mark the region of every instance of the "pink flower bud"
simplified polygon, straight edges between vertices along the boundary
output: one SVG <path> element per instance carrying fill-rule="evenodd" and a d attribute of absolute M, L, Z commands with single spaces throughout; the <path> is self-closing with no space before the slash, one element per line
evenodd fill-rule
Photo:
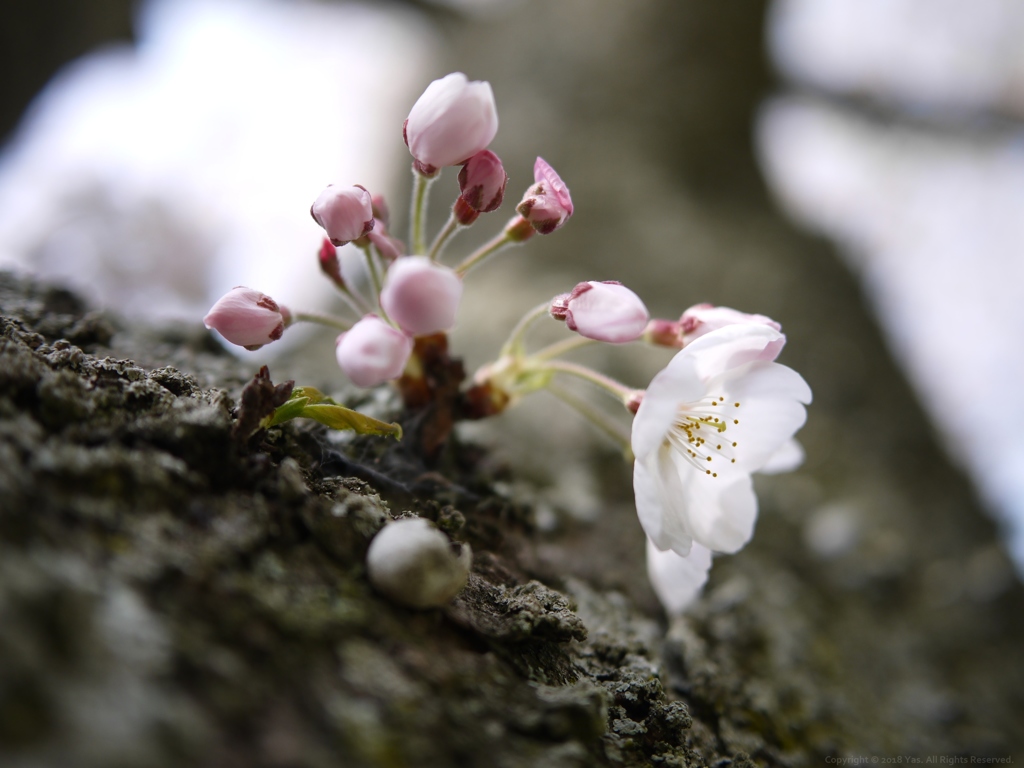
<path fill-rule="evenodd" d="M 405 244 L 401 241 L 388 235 L 382 228 L 376 228 L 367 234 L 367 237 L 370 241 L 377 249 L 381 257 L 387 262 L 391 262 L 403 255 L 405 248 Z M 378 229 L 383 230 L 378 233 Z"/>
<path fill-rule="evenodd" d="M 253 350 L 280 338 L 288 322 L 288 310 L 280 306 L 270 297 L 258 291 L 240 286 L 234 288 L 216 302 L 204 319 L 204 324 L 207 328 L 215 330 L 228 342 Z"/>
<path fill-rule="evenodd" d="M 557 319 L 564 319 L 568 328 L 587 338 L 610 343 L 625 343 L 639 338 L 647 326 L 649 314 L 641 299 L 632 291 L 620 283 L 611 281 L 601 282 L 590 281 L 578 284 L 568 296 L 559 296 L 552 302 L 551 315 Z"/>
<path fill-rule="evenodd" d="M 375 224 L 370 193 L 362 186 L 340 187 L 330 184 L 315 200 L 310 210 L 311 216 L 326 232 L 334 246 L 340 246 L 364 236 L 372 230 Z"/>
<path fill-rule="evenodd" d="M 375 315 L 369 314 L 357 322 L 350 330 L 339 335 L 336 344 L 336 358 L 341 369 L 353 383 L 360 387 L 370 387 L 401 376 L 413 348 L 413 340 Z"/>
<path fill-rule="evenodd" d="M 776 331 L 781 331 L 781 325 L 767 316 L 756 314 L 750 314 L 726 307 L 717 307 L 707 303 L 695 305 L 684 311 L 680 321 L 684 344 L 689 344 L 699 337 L 727 326 L 740 324 L 768 326 Z M 786 342 L 785 335 L 767 344 L 758 359 L 772 362 L 780 353 Z"/>
<path fill-rule="evenodd" d="M 530 187 L 517 207 L 517 212 L 532 225 L 539 234 L 549 234 L 563 225 L 573 212 L 573 207 L 569 190 L 559 176 L 547 162 L 538 156 L 534 168 L 535 184 Z"/>
<path fill-rule="evenodd" d="M 484 213 L 496 210 L 502 203 L 508 177 L 498 156 L 489 150 L 482 150 L 469 159 L 459 172 L 458 177 L 461 193 L 459 198 L 475 211 Z"/>
<path fill-rule="evenodd" d="M 756 314 L 750 314 L 726 307 L 718 307 L 705 303 L 695 305 L 684 311 L 680 319 L 680 324 L 684 339 L 687 343 L 714 330 L 730 325 L 742 323 L 749 323 L 766 325 L 777 331 L 781 330 L 781 325 L 767 316 Z"/>
<path fill-rule="evenodd" d="M 469 82 L 465 74 L 456 72 L 432 82 L 413 106 L 403 127 L 404 140 L 416 162 L 416 170 L 428 176 L 435 174 L 439 168 L 460 164 L 488 146 L 498 130 L 498 119 L 492 90 L 489 83 L 478 81 Z"/>
<path fill-rule="evenodd" d="M 318 255 L 321 271 L 337 286 L 343 290 L 345 287 L 345 282 L 341 273 L 341 269 L 336 247 L 331 243 L 329 239 L 324 238 Z"/>
<path fill-rule="evenodd" d="M 682 323 L 663 319 L 652 319 L 648 324 L 643 333 L 643 340 L 649 344 L 679 349 L 683 347 L 683 340 Z"/>
<path fill-rule="evenodd" d="M 453 326 L 462 291 L 462 281 L 452 269 L 435 263 L 423 256 L 404 256 L 394 261 L 389 267 L 380 296 L 381 305 L 391 319 L 407 332 L 414 335 L 425 335 L 449 330 Z"/>
<path fill-rule="evenodd" d="M 371 208 L 374 219 L 385 227 L 390 227 L 390 217 L 389 208 L 383 195 L 374 193 L 371 197 Z"/>

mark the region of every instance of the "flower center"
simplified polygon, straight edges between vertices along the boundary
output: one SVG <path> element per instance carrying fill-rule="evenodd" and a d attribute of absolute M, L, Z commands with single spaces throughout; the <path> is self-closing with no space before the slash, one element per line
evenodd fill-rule
<path fill-rule="evenodd" d="M 724 395 L 720 397 L 708 396 L 697 402 L 681 405 L 677 411 L 676 419 L 666 438 L 666 442 L 675 449 L 694 467 L 708 476 L 718 478 L 717 470 L 723 463 L 736 464 L 738 442 L 730 440 L 725 436 L 728 426 L 739 425 L 738 410 L 741 406 L 740 401 L 727 402 Z"/>

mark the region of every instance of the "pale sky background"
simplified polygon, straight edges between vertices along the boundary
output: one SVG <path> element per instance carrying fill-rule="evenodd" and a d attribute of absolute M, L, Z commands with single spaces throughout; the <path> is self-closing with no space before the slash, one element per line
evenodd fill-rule
<path fill-rule="evenodd" d="M 803 96 L 781 96 L 766 105 L 757 129 L 762 162 L 770 187 L 795 220 L 834 239 L 852 270 L 860 277 L 897 360 L 911 380 L 953 458 L 973 477 L 985 501 L 1003 522 L 1019 569 L 1024 573 L 1024 343 L 1024 167 L 1024 4 L 1011 0 L 980 0 L 968 4 L 945 0 L 776 0 L 767 32 L 774 59 Z M 889 115 L 889 120 L 870 119 L 846 104 L 860 100 Z"/>

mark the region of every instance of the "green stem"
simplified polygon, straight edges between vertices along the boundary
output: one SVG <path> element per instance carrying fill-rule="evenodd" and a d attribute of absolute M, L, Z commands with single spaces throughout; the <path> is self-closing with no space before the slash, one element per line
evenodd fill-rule
<path fill-rule="evenodd" d="M 620 448 L 627 461 L 632 461 L 633 457 L 630 437 L 618 423 L 611 420 L 609 415 L 595 408 L 569 391 L 555 385 L 549 385 L 548 390 L 553 395 L 577 411 L 600 431 L 613 440 Z"/>
<path fill-rule="evenodd" d="M 357 292 L 352 290 L 347 286 L 337 286 L 341 297 L 349 308 L 359 317 L 374 311 L 363 296 Z"/>
<path fill-rule="evenodd" d="M 548 313 L 550 302 L 546 302 L 533 308 L 523 315 L 512 330 L 507 340 L 501 349 L 500 355 L 517 357 L 523 355 L 523 337 L 530 326 L 541 317 Z"/>
<path fill-rule="evenodd" d="M 306 322 L 313 323 L 330 327 L 343 331 L 351 329 L 352 323 L 329 315 L 313 312 L 292 312 L 290 315 L 291 323 L 300 322 Z"/>
<path fill-rule="evenodd" d="M 424 254 L 426 250 L 425 229 L 425 222 L 427 206 L 428 191 L 433 178 L 425 176 L 414 169 L 414 184 L 412 200 L 411 225 L 411 240 L 413 254 Z"/>
<path fill-rule="evenodd" d="M 382 288 L 382 281 L 377 268 L 377 261 L 371 245 L 367 244 L 361 248 L 365 259 L 368 271 L 375 295 L 379 298 Z"/>
<path fill-rule="evenodd" d="M 594 343 L 594 340 L 582 336 L 577 333 L 572 336 L 561 340 L 539 350 L 530 356 L 532 360 L 541 361 L 548 361 L 574 349 Z"/>
<path fill-rule="evenodd" d="M 464 276 L 471 268 L 477 265 L 487 258 L 508 245 L 514 244 L 515 240 L 511 239 L 505 229 L 493 238 L 463 260 L 454 270 L 461 276 Z"/>
<path fill-rule="evenodd" d="M 552 360 L 536 366 L 536 370 L 546 370 L 578 377 L 587 381 L 603 389 L 610 394 L 621 404 L 625 404 L 635 390 L 605 375 L 579 364 L 561 360 Z"/>
<path fill-rule="evenodd" d="M 459 223 L 453 214 L 449 218 L 444 228 L 439 232 L 431 246 L 427 257 L 432 261 L 436 261 L 441 254 L 446 243 L 459 229 Z"/>
<path fill-rule="evenodd" d="M 371 245 L 369 243 L 361 247 L 366 261 L 367 267 L 380 312 L 381 317 L 388 322 L 390 322 L 386 312 L 380 302 L 380 297 L 382 290 L 382 280 L 377 267 L 377 259 Z"/>

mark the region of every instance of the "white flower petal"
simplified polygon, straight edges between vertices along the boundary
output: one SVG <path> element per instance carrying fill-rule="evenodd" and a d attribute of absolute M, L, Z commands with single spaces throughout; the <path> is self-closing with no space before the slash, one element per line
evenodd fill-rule
<path fill-rule="evenodd" d="M 698 544 L 694 544 L 690 554 L 684 557 L 671 550 L 660 551 L 649 537 L 646 545 L 647 557 L 647 571 L 652 587 L 667 613 L 671 615 L 679 615 L 697 596 L 707 580 L 712 558 L 710 550 Z"/>
<path fill-rule="evenodd" d="M 765 474 L 777 474 L 791 471 L 801 466 L 805 459 L 804 449 L 796 439 L 790 439 L 783 444 L 768 460 L 758 472 Z"/>
<path fill-rule="evenodd" d="M 660 548 L 673 549 L 681 555 L 688 554 L 692 540 L 685 530 L 686 510 L 683 506 L 686 496 L 678 475 L 671 463 L 671 455 L 666 451 L 658 451 L 651 459 L 652 467 L 648 467 L 646 462 L 638 460 L 634 462 L 634 488 L 638 518 L 647 535 L 655 541 Z M 669 466 L 659 466 L 667 460 Z"/>
<path fill-rule="evenodd" d="M 776 357 L 785 341 L 785 336 L 769 326 L 760 324 L 737 324 L 727 326 L 702 336 L 687 345 L 669 364 L 670 369 L 682 355 L 692 361 L 701 380 L 706 381 L 727 371 L 757 360 L 770 362 Z"/>
<path fill-rule="evenodd" d="M 686 341 L 691 341 L 701 336 L 729 325 L 744 323 L 753 323 L 766 325 L 781 332 L 781 325 L 767 316 L 756 314 L 749 314 L 728 307 L 703 304 L 697 304 L 683 312 L 680 321 L 685 327 L 693 327 L 686 334 Z"/>
<path fill-rule="evenodd" d="M 736 394 L 783 400 L 794 400 L 808 405 L 812 400 L 812 393 L 805 380 L 795 371 L 779 363 L 759 362 L 740 373 L 735 371 L 731 377 Z"/>
<path fill-rule="evenodd" d="M 641 524 L 659 550 L 672 550 L 685 557 L 694 545 L 725 553 L 736 552 L 752 538 L 758 508 L 750 473 L 766 468 L 792 468 L 801 458 L 791 439 L 807 418 L 804 404 L 811 401 L 811 392 L 805 381 L 793 370 L 772 362 L 785 338 L 768 325 L 747 323 L 728 326 L 708 333 L 683 349 L 651 383 L 638 410 L 631 441 L 635 456 L 634 485 Z"/>
<path fill-rule="evenodd" d="M 633 423 L 631 445 L 635 457 L 642 460 L 660 447 L 669 431 L 673 427 L 680 402 L 699 400 L 706 393 L 692 361 L 679 352 L 668 366 L 656 375 L 647 389 Z"/>
<path fill-rule="evenodd" d="M 745 368 L 742 374 L 733 378 L 714 382 L 726 397 L 726 429 L 722 436 L 726 441 L 738 443 L 733 455 L 736 459 L 736 467 L 747 472 L 759 471 L 778 450 L 806 422 L 806 411 L 800 400 L 810 396 L 810 392 L 802 378 L 789 368 L 773 363 L 755 363 Z M 730 405 L 739 402 L 738 408 Z"/>
<path fill-rule="evenodd" d="M 757 501 L 749 474 L 741 473 L 730 482 L 722 483 L 723 477 L 715 478 L 698 474 L 687 486 L 686 506 L 689 510 L 688 529 L 694 541 L 716 552 L 733 553 L 739 550 L 751 539 L 757 515 Z"/>

